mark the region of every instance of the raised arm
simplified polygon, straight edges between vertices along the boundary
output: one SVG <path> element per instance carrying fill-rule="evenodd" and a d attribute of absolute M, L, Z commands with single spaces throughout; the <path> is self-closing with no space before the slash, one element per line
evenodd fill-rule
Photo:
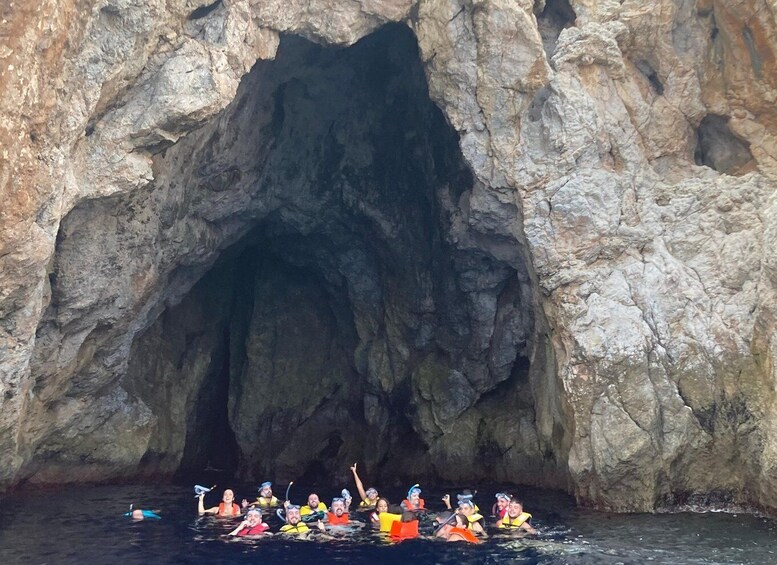
<path fill-rule="evenodd" d="M 357 490 L 360 496 L 362 501 L 366 501 L 367 499 L 366 493 L 361 480 L 357 472 L 357 463 L 354 463 L 350 468 L 353 474 Z"/>
<path fill-rule="evenodd" d="M 248 525 L 248 524 L 247 520 L 244 520 L 232 531 L 227 534 L 229 536 L 236 536 L 240 530 L 241 530 Z"/>
<path fill-rule="evenodd" d="M 205 493 L 199 495 L 198 500 L 198 515 L 210 514 L 214 514 L 218 512 L 218 507 L 213 507 L 209 509 L 204 509 L 204 499 Z"/>

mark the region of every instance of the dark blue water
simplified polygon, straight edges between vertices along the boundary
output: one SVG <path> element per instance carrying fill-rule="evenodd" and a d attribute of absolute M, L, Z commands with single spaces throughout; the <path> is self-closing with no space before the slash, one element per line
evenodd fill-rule
<path fill-rule="evenodd" d="M 435 539 L 419 539 L 395 543 L 368 528 L 343 539 L 303 541 L 276 536 L 256 541 L 229 539 L 225 536 L 239 521 L 196 516 L 196 501 L 189 486 L 141 486 L 84 487 L 15 493 L 0 500 L 0 563 L 239 563 L 263 561 L 379 563 L 584 563 L 777 563 L 777 523 L 772 519 L 745 514 L 717 513 L 697 513 L 617 515 L 579 509 L 564 495 L 543 491 L 521 491 L 527 511 L 531 512 L 540 535 L 518 537 L 496 534 L 480 545 L 446 543 Z M 158 510 L 164 519 L 134 523 L 122 517 L 131 502 L 142 508 Z M 495 489 L 481 489 L 475 497 L 485 514 L 492 504 Z M 423 492 L 429 507 L 442 509 L 441 492 Z M 291 499 L 302 504 L 308 490 L 294 486 Z M 254 496 L 254 488 L 236 488 L 238 499 Z M 329 501 L 340 489 L 323 489 L 319 492 Z M 208 496 L 206 506 L 217 505 L 220 495 Z M 392 492 L 391 502 L 400 501 L 402 493 Z M 269 522 L 277 531 L 279 521 Z"/>

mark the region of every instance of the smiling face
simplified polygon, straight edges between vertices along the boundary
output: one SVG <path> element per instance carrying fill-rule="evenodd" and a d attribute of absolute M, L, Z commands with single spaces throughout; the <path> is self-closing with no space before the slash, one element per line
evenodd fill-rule
<path fill-rule="evenodd" d="M 509 501 L 503 498 L 498 498 L 496 504 L 497 502 L 497 507 L 500 511 L 507 507 Z"/>
<path fill-rule="evenodd" d="M 512 500 L 508 505 L 508 515 L 512 518 L 517 518 L 523 512 L 523 508 L 521 502 L 516 500 Z"/>
<path fill-rule="evenodd" d="M 286 513 L 286 517 L 287 523 L 293 526 L 299 523 L 301 519 L 300 512 L 298 508 L 289 508 Z"/>
<path fill-rule="evenodd" d="M 378 499 L 378 492 L 377 490 L 373 488 L 369 488 L 365 493 L 367 497 L 367 499 L 370 503 L 375 504 Z"/>
<path fill-rule="evenodd" d="M 228 489 L 224 491 L 222 499 L 223 502 L 228 505 L 232 503 L 234 500 L 234 493 L 232 490 Z"/>
<path fill-rule="evenodd" d="M 340 500 L 336 500 L 338 501 L 333 501 L 332 506 L 332 511 L 336 516 L 341 517 L 345 512 L 345 503 Z"/>
<path fill-rule="evenodd" d="M 310 494 L 308 498 L 308 506 L 312 509 L 316 509 L 318 506 L 320 502 L 319 498 L 317 494 Z"/>
<path fill-rule="evenodd" d="M 249 511 L 246 516 L 246 520 L 248 523 L 249 527 L 254 527 L 258 525 L 261 521 L 261 514 L 256 511 Z"/>

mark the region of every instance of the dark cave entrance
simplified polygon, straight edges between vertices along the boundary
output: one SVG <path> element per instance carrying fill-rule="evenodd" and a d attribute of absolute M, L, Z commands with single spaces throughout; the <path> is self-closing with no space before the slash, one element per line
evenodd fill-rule
<path fill-rule="evenodd" d="M 218 259 L 185 296 L 168 306 L 153 325 L 135 338 L 123 387 L 150 407 L 159 420 L 143 464 L 145 472 L 196 472 L 211 467 L 248 478 L 318 482 L 345 476 L 349 462 L 363 461 L 372 480 L 440 478 L 509 480 L 537 467 L 543 449 L 536 430 L 530 360 L 535 343 L 535 317 L 528 271 L 522 261 L 497 258 L 490 247 L 503 248 L 506 242 L 470 227 L 467 202 L 477 184 L 461 156 L 457 137 L 440 110 L 430 101 L 415 38 L 406 26 L 388 25 L 349 48 L 325 48 L 296 37 L 283 37 L 276 61 L 260 62 L 244 80 L 235 100 L 215 122 L 158 157 L 159 185 L 184 187 L 187 221 L 203 220 L 229 234 Z M 191 272 L 192 266 L 181 266 L 177 274 Z"/>

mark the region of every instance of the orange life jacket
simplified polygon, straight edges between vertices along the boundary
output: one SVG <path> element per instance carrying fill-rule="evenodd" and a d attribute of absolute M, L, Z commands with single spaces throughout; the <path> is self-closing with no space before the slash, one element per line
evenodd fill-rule
<path fill-rule="evenodd" d="M 221 516 L 228 515 L 239 515 L 241 512 L 240 508 L 237 504 L 233 503 L 232 506 L 232 514 L 226 514 L 226 508 L 224 502 L 221 502 L 219 505 L 217 515 Z"/>
<path fill-rule="evenodd" d="M 419 509 L 423 509 L 425 508 L 424 503 L 424 499 L 419 499 L 419 504 L 417 508 L 415 508 L 409 500 L 410 499 L 406 499 L 402 501 L 407 510 Z"/>
<path fill-rule="evenodd" d="M 341 516 L 338 517 L 334 512 L 328 512 L 328 523 L 331 525 L 347 525 L 349 522 L 349 516 L 346 512 Z"/>
<path fill-rule="evenodd" d="M 464 528 L 458 527 L 452 527 L 449 533 L 449 538 L 454 535 L 458 535 L 464 541 L 471 543 L 478 543 L 481 541 L 469 530 Z"/>

